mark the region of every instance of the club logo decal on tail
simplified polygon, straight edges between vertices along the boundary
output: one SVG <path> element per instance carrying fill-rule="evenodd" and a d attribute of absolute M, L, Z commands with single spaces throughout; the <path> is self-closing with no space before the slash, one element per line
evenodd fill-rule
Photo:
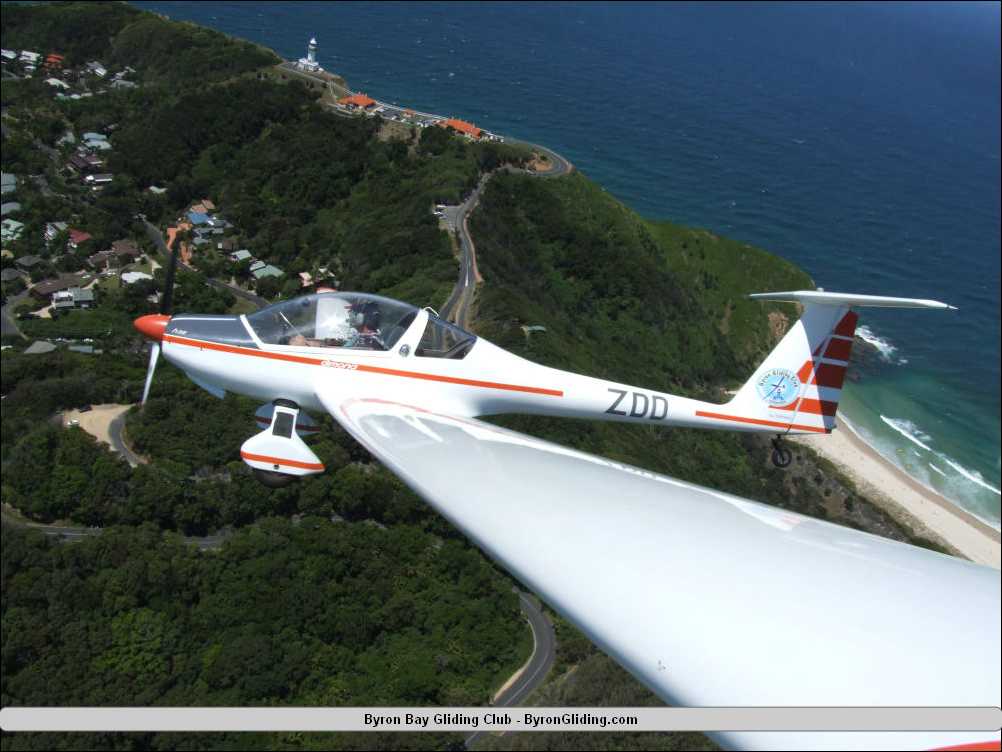
<path fill-rule="evenodd" d="M 761 376 L 756 385 L 756 391 L 763 402 L 772 407 L 784 407 L 794 402 L 800 394 L 801 382 L 797 375 L 785 368 L 773 368 L 768 370 Z"/>

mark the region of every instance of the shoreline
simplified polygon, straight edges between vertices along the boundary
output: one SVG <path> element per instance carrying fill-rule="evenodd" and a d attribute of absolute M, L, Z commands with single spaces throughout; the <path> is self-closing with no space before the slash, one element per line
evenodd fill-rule
<path fill-rule="evenodd" d="M 1002 533 L 932 489 L 922 484 L 881 454 L 843 421 L 837 430 L 827 435 L 791 437 L 793 441 L 808 447 L 830 461 L 855 482 L 860 491 L 895 518 L 904 520 L 914 533 L 938 539 L 966 559 L 998 569 L 1002 568 Z"/>

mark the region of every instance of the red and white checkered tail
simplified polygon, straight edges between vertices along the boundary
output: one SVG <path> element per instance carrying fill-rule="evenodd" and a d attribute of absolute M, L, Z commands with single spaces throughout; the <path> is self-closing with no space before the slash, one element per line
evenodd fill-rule
<path fill-rule="evenodd" d="M 836 427 L 836 415 L 850 356 L 858 315 L 851 310 L 853 306 L 905 307 L 946 309 L 952 307 L 938 301 L 809 291 L 751 295 L 757 299 L 797 301 L 805 307 L 802 317 L 788 332 L 729 404 L 730 411 L 758 424 L 775 427 L 778 432 L 799 433 L 828 433 Z"/>

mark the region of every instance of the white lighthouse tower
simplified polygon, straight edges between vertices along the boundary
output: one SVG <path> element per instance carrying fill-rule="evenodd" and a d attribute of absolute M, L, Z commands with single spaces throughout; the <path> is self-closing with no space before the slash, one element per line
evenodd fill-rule
<path fill-rule="evenodd" d="M 307 48 L 307 56 L 299 59 L 296 67 L 303 71 L 312 72 L 319 72 L 323 70 L 316 59 L 316 55 L 318 44 L 316 39 L 313 36 L 309 41 Z"/>

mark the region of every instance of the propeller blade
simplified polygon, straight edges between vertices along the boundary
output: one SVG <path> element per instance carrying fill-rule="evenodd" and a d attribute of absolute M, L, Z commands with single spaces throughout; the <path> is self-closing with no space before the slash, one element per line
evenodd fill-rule
<path fill-rule="evenodd" d="M 155 369 L 160 352 L 160 346 L 159 342 L 151 342 L 150 358 L 144 388 L 141 403 L 141 405 L 145 405 L 149 394 Z"/>

